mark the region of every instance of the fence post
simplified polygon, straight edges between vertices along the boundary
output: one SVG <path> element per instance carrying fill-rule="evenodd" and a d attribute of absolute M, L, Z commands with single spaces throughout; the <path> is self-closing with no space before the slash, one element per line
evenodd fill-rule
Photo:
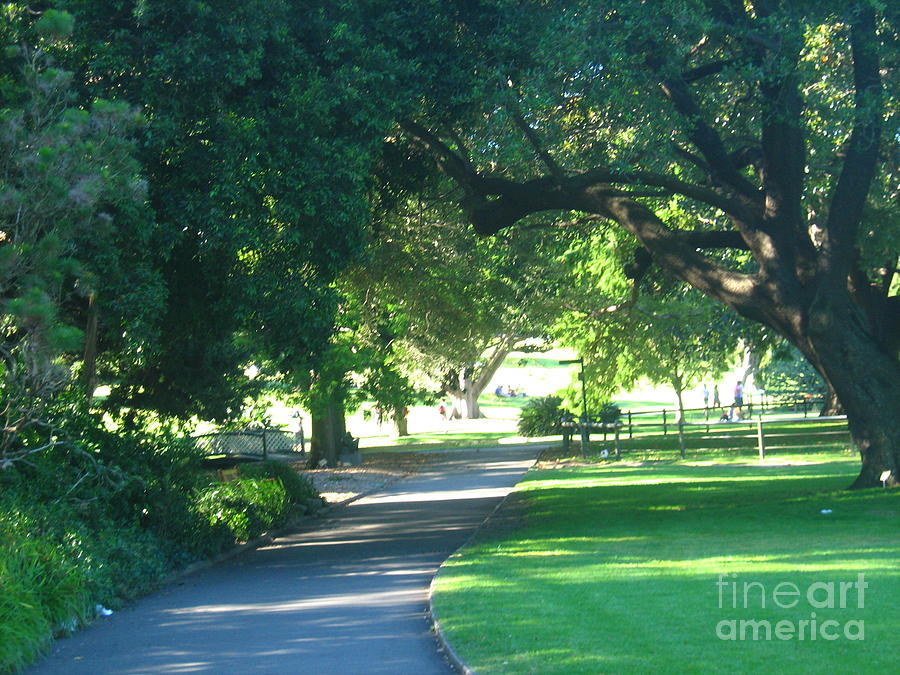
<path fill-rule="evenodd" d="M 666 409 L 663 409 L 663 428 L 664 436 L 667 435 L 667 413 Z"/>
<path fill-rule="evenodd" d="M 706 434 L 709 434 L 709 409 L 707 406 L 705 409 Z"/>
<path fill-rule="evenodd" d="M 630 408 L 627 412 L 628 419 L 629 439 L 633 439 L 632 418 L 632 414 Z"/>
<path fill-rule="evenodd" d="M 590 431 L 589 420 L 587 416 L 582 416 L 581 421 L 581 453 L 583 458 L 587 458 L 589 449 L 590 439 Z"/>
<path fill-rule="evenodd" d="M 763 426 L 763 421 L 762 416 L 757 418 L 757 431 L 758 441 L 759 459 L 761 460 L 765 459 L 765 442 Z"/>
<path fill-rule="evenodd" d="M 620 424 L 618 421 L 614 424 L 615 434 L 615 445 L 616 459 L 621 459 L 620 442 Z"/>
<path fill-rule="evenodd" d="M 263 458 L 264 461 L 267 460 L 267 435 L 264 429 L 261 433 L 262 435 Z"/>

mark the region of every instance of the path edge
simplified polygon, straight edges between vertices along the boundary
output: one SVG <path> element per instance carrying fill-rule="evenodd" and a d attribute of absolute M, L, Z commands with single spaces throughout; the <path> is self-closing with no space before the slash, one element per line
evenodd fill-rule
<path fill-rule="evenodd" d="M 440 619 L 434 607 L 434 594 L 436 583 L 443 570 L 446 563 L 464 549 L 468 547 L 485 526 L 505 505 L 510 496 L 515 493 L 520 480 L 516 484 L 491 511 L 474 531 L 470 535 L 463 544 L 456 549 L 439 567 L 429 585 L 427 601 L 427 607 L 434 634 L 450 665 L 459 673 L 463 675 L 478 675 L 475 671 L 464 662 L 447 637 L 441 625 Z M 537 463 L 542 453 L 551 446 L 549 445 L 545 447 L 537 446 L 538 452 L 534 460 L 523 475 L 523 478 Z"/>
<path fill-rule="evenodd" d="M 279 528 L 264 533 L 244 543 L 235 545 L 223 552 L 215 556 L 193 562 L 162 578 L 157 585 L 157 590 L 231 559 L 245 552 L 257 549 L 273 543 L 278 539 L 300 531 L 301 527 L 308 521 L 326 516 L 336 509 L 377 493 L 394 484 L 409 477 L 413 473 L 404 473 L 381 485 L 361 493 L 356 494 L 341 501 L 325 505 L 313 513 L 307 513 L 297 517 Z"/>

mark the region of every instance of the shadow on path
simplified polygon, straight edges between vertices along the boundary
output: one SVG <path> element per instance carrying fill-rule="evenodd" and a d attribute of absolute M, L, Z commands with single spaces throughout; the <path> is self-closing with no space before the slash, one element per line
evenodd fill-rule
<path fill-rule="evenodd" d="M 397 483 L 385 491 L 336 509 L 324 520 L 308 521 L 303 528 L 261 548 L 185 579 L 70 638 L 58 641 L 50 655 L 28 672 L 36 674 L 241 673 L 413 673 L 417 675 L 452 672 L 440 654 L 427 617 L 427 587 L 442 562 L 465 541 L 532 464 L 541 448 L 486 449 L 456 453 L 424 467 L 422 472 Z"/>

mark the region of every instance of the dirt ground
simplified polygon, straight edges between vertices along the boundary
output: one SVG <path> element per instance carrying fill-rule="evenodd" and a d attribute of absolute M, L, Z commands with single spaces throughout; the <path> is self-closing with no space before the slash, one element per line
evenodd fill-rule
<path fill-rule="evenodd" d="M 306 469 L 302 461 L 294 464 L 299 473 L 311 479 L 324 499 L 331 504 L 341 503 L 384 487 L 403 477 L 416 472 L 424 464 L 437 458 L 438 454 L 428 454 L 409 452 L 386 452 L 364 456 L 362 465 L 322 469 Z"/>

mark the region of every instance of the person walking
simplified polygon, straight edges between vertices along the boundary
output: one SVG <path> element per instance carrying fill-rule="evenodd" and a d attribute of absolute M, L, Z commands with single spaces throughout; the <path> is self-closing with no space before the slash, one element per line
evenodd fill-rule
<path fill-rule="evenodd" d="M 708 408 L 709 395 L 709 391 L 707 386 L 704 382 L 703 387 L 703 396 L 704 408 Z"/>
<path fill-rule="evenodd" d="M 713 408 L 719 408 L 721 405 L 719 392 L 717 383 L 713 388 Z"/>

